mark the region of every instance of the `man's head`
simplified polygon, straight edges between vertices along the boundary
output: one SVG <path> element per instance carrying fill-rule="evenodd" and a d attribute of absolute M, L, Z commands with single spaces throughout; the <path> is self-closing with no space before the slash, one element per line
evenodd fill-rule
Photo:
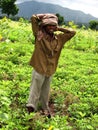
<path fill-rule="evenodd" d="M 53 34 L 54 31 L 56 31 L 58 24 L 58 17 L 54 14 L 45 14 L 45 15 L 42 20 L 41 24 L 45 30 L 48 34 Z"/>

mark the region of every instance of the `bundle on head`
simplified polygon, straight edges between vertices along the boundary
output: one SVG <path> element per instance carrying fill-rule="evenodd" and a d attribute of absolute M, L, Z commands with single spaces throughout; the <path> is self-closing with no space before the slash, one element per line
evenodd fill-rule
<path fill-rule="evenodd" d="M 58 23 L 58 17 L 56 15 L 52 14 L 45 14 L 45 15 L 42 19 L 41 24 L 42 26 L 49 25 L 56 25 L 57 27 Z"/>

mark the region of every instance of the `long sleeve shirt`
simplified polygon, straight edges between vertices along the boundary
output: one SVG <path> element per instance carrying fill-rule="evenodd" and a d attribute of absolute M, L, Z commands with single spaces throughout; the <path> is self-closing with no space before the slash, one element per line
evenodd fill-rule
<path fill-rule="evenodd" d="M 70 31 L 64 28 L 63 28 L 59 30 L 63 32 L 62 33 L 54 34 L 52 38 L 50 38 L 50 37 L 47 33 L 42 30 L 41 29 L 39 24 L 39 20 L 38 16 L 34 15 L 31 17 L 32 27 L 33 33 L 35 37 L 35 46 L 34 51 L 31 58 L 30 63 L 30 64 L 37 72 L 46 76 L 51 76 L 56 70 L 57 66 L 61 51 L 65 43 L 69 40 L 74 36 L 76 32 L 74 31 Z"/>

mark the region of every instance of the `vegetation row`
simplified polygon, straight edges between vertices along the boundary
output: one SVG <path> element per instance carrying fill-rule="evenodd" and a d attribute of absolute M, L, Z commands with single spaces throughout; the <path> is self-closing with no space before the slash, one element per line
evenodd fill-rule
<path fill-rule="evenodd" d="M 29 115 L 26 110 L 25 106 L 28 98 L 29 90 L 31 79 L 32 68 L 28 64 L 32 53 L 34 48 L 34 36 L 33 36 L 30 23 L 21 18 L 19 21 L 15 22 L 6 18 L 0 19 L 0 129 L 3 130 L 98 130 L 98 32 L 90 29 L 86 30 L 84 25 L 79 30 L 73 22 L 69 22 L 67 27 L 64 24 L 64 27 L 68 28 L 70 27 L 75 29 L 77 33 L 75 37 L 66 43 L 62 51 L 57 70 L 54 75 L 53 80 L 51 85 L 50 102 L 50 106 L 52 111 L 54 115 L 51 119 L 46 118 L 48 117 L 41 116 L 39 112 L 33 113 Z"/>

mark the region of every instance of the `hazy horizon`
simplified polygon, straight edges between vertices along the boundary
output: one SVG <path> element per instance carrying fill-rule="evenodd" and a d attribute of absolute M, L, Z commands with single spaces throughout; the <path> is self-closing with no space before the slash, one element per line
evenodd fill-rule
<path fill-rule="evenodd" d="M 98 0 L 48 0 L 50 1 L 44 0 L 17 0 L 17 3 L 19 3 L 27 1 L 35 1 L 47 3 L 50 3 L 59 5 L 63 7 L 67 7 L 67 8 L 75 10 L 79 10 L 87 14 L 90 14 L 97 18 L 98 18 Z"/>

